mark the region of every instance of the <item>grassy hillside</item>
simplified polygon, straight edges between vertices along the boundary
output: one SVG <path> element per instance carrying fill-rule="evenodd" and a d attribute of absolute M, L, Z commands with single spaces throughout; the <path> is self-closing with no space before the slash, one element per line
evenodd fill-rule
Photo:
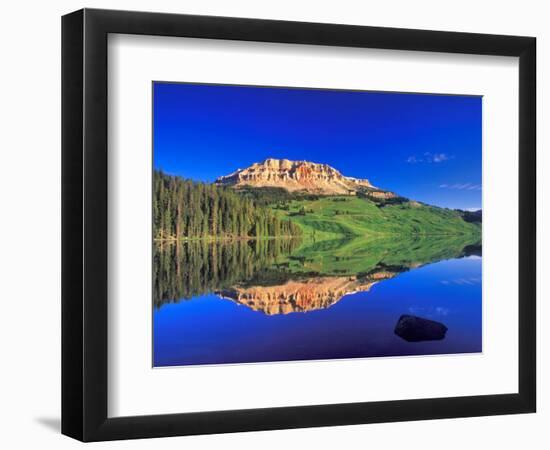
<path fill-rule="evenodd" d="M 339 197 L 321 197 L 317 199 L 295 199 L 283 204 L 270 205 L 281 218 L 287 218 L 300 226 L 305 235 L 313 236 L 317 239 L 335 239 L 343 237 L 361 236 L 416 235 L 472 235 L 479 236 L 481 231 L 480 224 L 466 222 L 458 211 L 434 207 L 413 202 L 406 202 L 394 205 L 388 205 L 381 207 L 368 199 L 345 196 Z"/>

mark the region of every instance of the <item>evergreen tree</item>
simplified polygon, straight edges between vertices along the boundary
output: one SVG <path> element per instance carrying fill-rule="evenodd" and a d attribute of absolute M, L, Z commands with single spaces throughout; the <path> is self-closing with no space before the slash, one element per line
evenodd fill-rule
<path fill-rule="evenodd" d="M 258 204 L 251 195 L 241 195 L 228 188 L 187 180 L 155 171 L 153 183 L 154 192 L 153 199 L 153 225 L 155 238 L 163 240 L 212 238 L 256 238 L 297 236 L 301 234 L 301 229 L 290 221 L 283 221 L 262 202 Z"/>

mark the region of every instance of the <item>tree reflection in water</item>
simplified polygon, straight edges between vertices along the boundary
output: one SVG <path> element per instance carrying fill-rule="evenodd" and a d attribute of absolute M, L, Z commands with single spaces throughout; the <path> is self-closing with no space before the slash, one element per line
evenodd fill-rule
<path fill-rule="evenodd" d="M 480 242 L 472 242 L 472 236 L 424 236 L 380 238 L 375 239 L 355 238 L 316 242 L 293 239 L 276 239 L 221 241 L 155 242 L 153 266 L 154 305 L 157 309 L 164 304 L 211 293 L 269 315 L 308 311 L 330 307 L 344 296 L 355 292 L 368 291 L 374 284 L 394 277 L 401 273 L 436 261 L 481 253 Z"/>

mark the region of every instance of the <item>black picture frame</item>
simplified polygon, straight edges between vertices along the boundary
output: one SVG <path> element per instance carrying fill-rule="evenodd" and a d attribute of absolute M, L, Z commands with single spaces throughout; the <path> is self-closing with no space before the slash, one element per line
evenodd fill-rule
<path fill-rule="evenodd" d="M 235 18 L 84 9 L 62 17 L 62 433 L 83 441 L 91 441 L 341 425 L 535 412 L 536 406 L 536 54 L 536 38 L 528 37 L 447 32 Z M 519 57 L 519 293 L 519 393 L 457 397 L 222 411 L 109 418 L 107 414 L 108 385 L 107 374 L 107 274 L 108 260 L 107 193 L 107 38 L 109 33 L 184 37 L 350 47 L 511 56 Z"/>

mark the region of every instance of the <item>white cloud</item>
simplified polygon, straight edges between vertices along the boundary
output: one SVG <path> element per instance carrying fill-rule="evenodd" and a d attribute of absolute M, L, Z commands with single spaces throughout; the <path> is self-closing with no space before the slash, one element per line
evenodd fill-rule
<path fill-rule="evenodd" d="M 422 156 L 412 155 L 407 158 L 406 162 L 411 164 L 422 163 L 441 163 L 449 160 L 454 158 L 454 156 L 450 156 L 445 153 L 438 153 L 424 152 Z"/>
<path fill-rule="evenodd" d="M 450 284 L 459 285 L 471 285 L 480 284 L 482 280 L 478 277 L 470 277 L 468 278 L 463 278 L 447 280 L 441 280 L 440 283 L 446 285 L 452 285 Z"/>
<path fill-rule="evenodd" d="M 440 184 L 439 187 L 442 188 L 452 189 L 459 190 L 472 190 L 481 191 L 483 187 L 479 184 L 467 183 L 456 183 L 454 184 Z"/>
<path fill-rule="evenodd" d="M 434 163 L 438 163 L 443 162 L 449 159 L 449 157 L 444 153 L 433 154 L 433 161 Z"/>

